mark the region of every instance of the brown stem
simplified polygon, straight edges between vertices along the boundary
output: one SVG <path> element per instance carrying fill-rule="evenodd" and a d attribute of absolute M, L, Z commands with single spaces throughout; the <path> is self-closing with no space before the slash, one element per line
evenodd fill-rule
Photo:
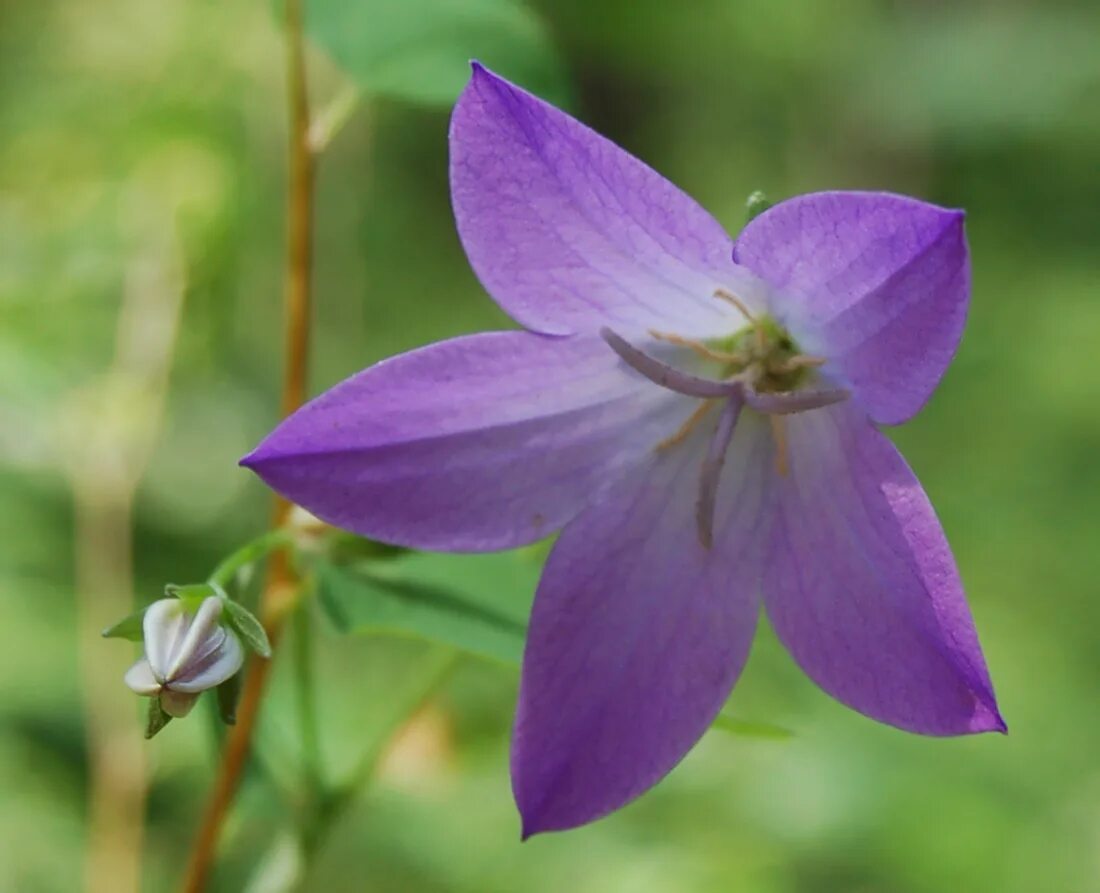
<path fill-rule="evenodd" d="M 311 309 L 312 214 L 314 177 L 314 157 L 309 140 L 310 121 L 302 33 L 302 0 L 286 0 L 287 67 L 289 114 L 288 243 L 286 273 L 286 361 L 282 397 L 282 413 L 286 417 L 305 401 Z M 181 890 L 185 893 L 201 893 L 206 887 L 222 826 L 237 791 L 247 759 L 272 661 L 252 657 L 248 663 L 235 725 L 227 737 L 219 768 L 195 841 Z M 261 615 L 274 651 L 278 646 L 286 617 L 295 604 L 299 583 L 285 551 L 273 553 L 261 602 Z M 273 515 L 274 528 L 286 524 L 292 505 L 280 497 L 276 497 Z"/>

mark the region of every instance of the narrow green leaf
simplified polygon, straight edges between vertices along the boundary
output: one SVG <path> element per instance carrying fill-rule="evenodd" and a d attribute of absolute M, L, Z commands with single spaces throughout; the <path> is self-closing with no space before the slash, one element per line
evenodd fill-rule
<path fill-rule="evenodd" d="M 322 607 L 338 629 L 351 633 L 401 635 L 449 644 L 477 656 L 517 666 L 521 660 L 526 623 L 539 572 L 538 565 L 522 555 L 507 553 L 480 555 L 440 555 L 412 554 L 380 563 L 341 568 L 324 563 L 317 564 L 318 594 Z"/>
<path fill-rule="evenodd" d="M 558 105 L 569 100 L 563 68 L 543 24 L 531 9 L 516 0 L 310 0 L 306 7 L 306 31 L 368 94 L 381 95 L 430 105 L 451 105 L 469 78 L 469 60 L 478 59 L 492 69 Z"/>
<path fill-rule="evenodd" d="M 794 737 L 794 732 L 786 728 L 768 723 L 742 720 L 721 712 L 713 722 L 712 728 L 736 735 L 774 740 L 786 740 Z"/>
<path fill-rule="evenodd" d="M 161 731 L 173 718 L 163 710 L 158 697 L 151 697 L 149 701 L 145 734 L 145 739 L 151 739 Z"/>
<path fill-rule="evenodd" d="M 113 625 L 104 630 L 101 635 L 107 638 L 121 638 L 136 642 L 143 642 L 143 619 L 146 608 L 142 608 Z"/>
<path fill-rule="evenodd" d="M 235 630 L 239 633 L 245 644 L 261 657 L 267 658 L 271 657 L 271 646 L 265 630 L 259 620 L 246 608 L 238 602 L 225 598 L 223 604 L 231 624 Z"/>

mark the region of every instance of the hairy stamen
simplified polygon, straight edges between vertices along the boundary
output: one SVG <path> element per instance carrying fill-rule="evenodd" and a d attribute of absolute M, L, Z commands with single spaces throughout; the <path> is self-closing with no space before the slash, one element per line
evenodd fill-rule
<path fill-rule="evenodd" d="M 749 358 L 746 354 L 721 351 L 711 348 L 702 342 L 673 334 L 649 329 L 649 334 L 655 339 L 678 346 L 686 347 L 702 357 L 724 363 L 742 365 L 748 362 Z"/>
<path fill-rule="evenodd" d="M 801 369 L 819 367 L 823 365 L 828 361 L 824 358 L 806 355 L 797 355 L 788 358 L 778 363 L 769 364 L 768 369 L 770 373 L 781 375 L 797 371 Z"/>
<path fill-rule="evenodd" d="M 656 449 L 662 451 L 678 444 L 684 440 L 705 416 L 714 403 L 714 399 L 708 399 L 698 406 L 678 430 L 674 434 L 658 443 Z"/>
<path fill-rule="evenodd" d="M 711 440 L 702 466 L 699 483 L 699 490 L 696 506 L 696 517 L 699 539 L 705 549 L 710 549 L 713 544 L 713 532 L 717 494 L 721 473 L 743 402 L 739 396 L 733 396 L 726 403 Z"/>
<path fill-rule="evenodd" d="M 714 292 L 714 296 L 731 304 L 743 315 L 753 328 L 757 351 L 762 354 L 766 352 L 767 346 L 767 335 L 762 322 L 748 308 L 740 298 L 725 289 L 719 288 Z"/>

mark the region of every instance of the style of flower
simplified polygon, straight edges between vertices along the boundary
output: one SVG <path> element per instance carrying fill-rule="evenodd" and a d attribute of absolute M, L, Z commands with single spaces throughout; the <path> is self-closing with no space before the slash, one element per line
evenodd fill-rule
<path fill-rule="evenodd" d="M 162 710 L 171 717 L 187 716 L 201 692 L 219 685 L 240 671 L 244 658 L 244 649 L 236 633 L 220 622 L 223 610 L 222 600 L 214 595 L 203 600 L 196 609 L 177 597 L 157 600 L 147 608 L 142 621 L 145 653 L 126 673 L 125 682 L 136 694 L 159 698 Z"/>
<path fill-rule="evenodd" d="M 776 205 L 750 222 L 735 243 L 699 205 L 638 160 L 562 112 L 476 65 L 450 122 L 451 189 L 458 230 L 471 264 L 489 294 L 526 330 L 458 337 L 384 361 L 336 386 L 288 419 L 243 461 L 277 491 L 330 523 L 388 542 L 432 551 L 490 551 L 520 546 L 562 530 L 543 571 L 531 617 L 512 747 L 512 778 L 525 834 L 574 827 L 618 808 L 660 780 L 705 732 L 728 696 L 748 654 L 762 601 L 782 643 L 819 687 L 864 715 L 913 732 L 939 736 L 1005 730 L 953 559 L 927 496 L 879 425 L 902 424 L 919 410 L 936 387 L 961 340 L 971 281 L 962 213 L 888 193 L 835 192 L 804 195 Z"/>

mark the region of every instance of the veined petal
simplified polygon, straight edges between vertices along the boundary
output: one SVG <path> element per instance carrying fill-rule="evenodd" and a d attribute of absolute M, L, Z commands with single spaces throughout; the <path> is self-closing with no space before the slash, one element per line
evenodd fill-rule
<path fill-rule="evenodd" d="M 534 604 L 527 643 L 512 748 L 512 784 L 523 821 L 524 835 L 576 826 L 603 816 L 644 792 L 671 770 L 705 731 L 724 702 L 746 659 L 758 615 L 759 521 L 771 447 L 765 422 L 756 416 L 738 425 L 721 481 L 712 549 L 701 546 L 694 518 L 698 480 L 712 426 L 700 425 L 687 442 L 656 455 L 652 461 L 608 491 L 565 529 L 547 562 Z"/>
<path fill-rule="evenodd" d="M 221 684 L 239 671 L 244 661 L 244 649 L 238 636 L 231 630 L 219 628 L 216 635 L 217 647 L 196 655 L 195 659 L 189 662 L 183 667 L 179 676 L 171 681 L 170 686 L 173 691 L 187 693 L 199 693 Z"/>
<path fill-rule="evenodd" d="M 210 652 L 224 636 L 224 631 L 219 625 L 219 619 L 222 613 L 221 599 L 212 595 L 204 600 L 189 621 L 189 625 L 176 648 L 170 656 L 164 679 L 170 683 L 175 680 L 188 663 L 201 658 L 203 652 Z M 212 637 L 216 641 L 208 642 Z"/>
<path fill-rule="evenodd" d="M 176 718 L 183 718 L 189 714 L 197 700 L 199 694 L 179 692 L 166 688 L 160 694 L 160 704 L 165 713 Z"/>
<path fill-rule="evenodd" d="M 161 688 L 161 684 L 155 677 L 147 659 L 143 656 L 129 668 L 124 677 L 125 684 L 138 695 L 151 696 L 158 693 Z"/>
<path fill-rule="evenodd" d="M 177 653 L 189 627 L 189 619 L 186 614 L 183 602 L 175 598 L 166 598 L 155 601 L 147 608 L 143 618 L 143 637 L 146 656 L 152 672 L 157 679 L 162 682 L 170 676 L 173 659 Z"/>
<path fill-rule="evenodd" d="M 489 551 L 519 546 L 553 533 L 577 514 L 597 489 L 627 470 L 680 424 L 693 408 L 693 401 L 660 389 L 624 364 L 598 335 L 563 338 L 504 331 L 457 338 L 387 360 L 343 382 L 288 418 L 242 463 L 256 471 L 272 488 L 327 522 L 376 539 L 419 548 L 452 551 Z"/>
<path fill-rule="evenodd" d="M 593 332 L 609 324 L 632 336 L 649 328 L 669 328 L 683 335 L 702 336 L 732 332 L 733 309 L 712 297 L 719 286 L 736 292 L 751 306 L 760 306 L 752 277 L 732 263 L 732 242 L 721 226 L 696 202 L 637 159 L 571 117 L 474 63 L 472 78 L 455 107 L 450 130 L 450 173 L 452 198 L 459 234 L 473 268 L 490 295 L 517 321 L 532 330 L 553 334 Z"/>
<path fill-rule="evenodd" d="M 1005 730 L 954 561 L 941 528 L 923 489 L 894 446 L 854 408 L 845 404 L 786 417 L 789 473 L 777 479 L 777 514 L 764 576 L 764 602 L 777 634 L 808 675 L 834 697 L 864 714 L 897 727 L 933 736 Z"/>
<path fill-rule="evenodd" d="M 778 204 L 751 221 L 736 241 L 735 258 L 775 288 L 772 313 L 786 326 L 806 352 L 828 358 L 824 373 L 849 389 L 872 418 L 882 424 L 899 424 L 914 415 L 933 393 L 960 342 L 968 307 L 970 287 L 969 257 L 963 226 L 963 213 L 905 197 L 883 193 L 831 192 L 805 195 Z"/>

